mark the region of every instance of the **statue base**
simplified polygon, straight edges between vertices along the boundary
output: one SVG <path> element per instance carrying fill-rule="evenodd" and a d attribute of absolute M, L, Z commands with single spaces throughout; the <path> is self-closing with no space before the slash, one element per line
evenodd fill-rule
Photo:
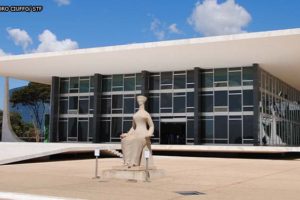
<path fill-rule="evenodd" d="M 102 175 L 101 178 L 106 179 L 117 179 L 130 180 L 141 181 L 145 181 L 147 177 L 147 175 L 146 171 L 144 167 L 134 167 L 128 168 L 125 166 L 123 167 L 115 167 L 112 169 L 102 171 Z M 153 167 L 148 170 L 149 174 L 149 180 L 151 180 L 161 178 L 165 176 L 165 171 L 161 169 L 157 169 L 154 167 Z"/>

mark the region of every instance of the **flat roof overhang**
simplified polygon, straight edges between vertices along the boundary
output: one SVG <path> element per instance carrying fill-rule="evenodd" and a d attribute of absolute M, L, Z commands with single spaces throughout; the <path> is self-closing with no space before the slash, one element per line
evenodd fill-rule
<path fill-rule="evenodd" d="M 51 76 L 63 77 L 76 76 L 89 76 L 95 73 L 106 74 L 134 73 L 146 70 L 153 72 L 163 71 L 193 69 L 194 67 L 207 68 L 213 68 L 249 66 L 256 62 L 265 70 L 284 81 L 290 85 L 300 90 L 300 81 L 299 77 L 300 71 L 300 29 L 289 29 L 285 30 L 239 34 L 231 35 L 177 40 L 123 45 L 74 50 L 68 51 L 30 54 L 16 55 L 0 57 L 0 75 L 37 82 L 51 84 Z"/>

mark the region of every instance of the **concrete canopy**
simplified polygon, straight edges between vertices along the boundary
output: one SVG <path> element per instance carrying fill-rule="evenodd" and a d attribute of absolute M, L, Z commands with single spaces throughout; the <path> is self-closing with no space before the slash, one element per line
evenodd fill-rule
<path fill-rule="evenodd" d="M 215 68 L 241 66 L 248 66 L 257 63 L 264 69 L 294 87 L 300 90 L 300 81 L 299 77 L 300 71 L 300 29 L 289 29 L 285 30 L 251 33 L 247 33 L 232 35 L 177 40 L 114 46 L 74 50 L 70 51 L 16 55 L 0 57 L 0 75 L 37 82 L 51 84 L 51 76 L 65 77 L 72 76 L 89 76 L 95 73 L 105 74 L 134 73 L 146 70 L 150 72 L 191 69 L 195 67 L 206 68 Z"/>

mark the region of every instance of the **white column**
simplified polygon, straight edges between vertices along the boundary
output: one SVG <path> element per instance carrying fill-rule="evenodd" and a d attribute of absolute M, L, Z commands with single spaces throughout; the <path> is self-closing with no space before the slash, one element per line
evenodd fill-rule
<path fill-rule="evenodd" d="M 4 91 L 5 91 L 4 98 L 3 113 L 2 132 L 2 142 L 21 142 L 22 140 L 18 138 L 12 129 L 10 121 L 9 104 L 9 79 L 8 77 L 4 77 L 5 79 L 5 84 Z"/>

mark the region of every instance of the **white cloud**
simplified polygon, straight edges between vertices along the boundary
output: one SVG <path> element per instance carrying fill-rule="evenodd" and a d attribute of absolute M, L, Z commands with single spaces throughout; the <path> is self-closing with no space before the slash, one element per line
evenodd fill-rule
<path fill-rule="evenodd" d="M 206 36 L 221 35 L 232 34 L 244 32 L 243 28 L 246 27 L 251 20 L 251 16 L 246 9 L 241 6 L 236 4 L 234 0 L 228 0 L 225 2 L 218 5 L 217 0 L 204 0 L 203 3 L 197 2 L 193 11 L 191 15 L 188 19 L 188 23 L 194 28 L 194 30 Z"/>
<path fill-rule="evenodd" d="M 154 18 L 150 25 L 150 30 L 151 30 L 158 40 L 163 40 L 165 37 L 165 30 L 164 32 L 163 28 L 164 30 L 163 25 L 159 19 L 155 18 Z"/>
<path fill-rule="evenodd" d="M 9 36 L 14 42 L 14 44 L 18 46 L 22 46 L 22 47 L 25 52 L 27 48 L 31 43 L 32 45 L 32 40 L 31 38 L 25 30 L 23 30 L 16 28 L 15 29 L 7 28 L 7 33 L 8 31 Z"/>
<path fill-rule="evenodd" d="M 39 39 L 40 43 L 36 50 L 33 51 L 36 52 L 49 52 L 60 51 L 77 49 L 78 47 L 78 43 L 75 41 L 70 40 L 72 39 L 65 39 L 60 41 L 58 40 L 57 39 L 56 35 L 52 33 L 52 32 L 48 30 L 44 30 L 42 34 L 39 35 Z"/>
<path fill-rule="evenodd" d="M 179 30 L 176 23 L 174 23 L 168 26 L 168 28 L 169 32 L 172 33 L 177 34 L 181 34 L 182 32 L 183 31 Z"/>
<path fill-rule="evenodd" d="M 71 0 L 54 0 L 57 4 L 59 6 L 65 6 L 70 4 L 71 2 Z"/>
<path fill-rule="evenodd" d="M 10 55 L 7 53 L 3 51 L 5 50 L 1 49 L 0 49 L 0 57 L 3 56 Z"/>

